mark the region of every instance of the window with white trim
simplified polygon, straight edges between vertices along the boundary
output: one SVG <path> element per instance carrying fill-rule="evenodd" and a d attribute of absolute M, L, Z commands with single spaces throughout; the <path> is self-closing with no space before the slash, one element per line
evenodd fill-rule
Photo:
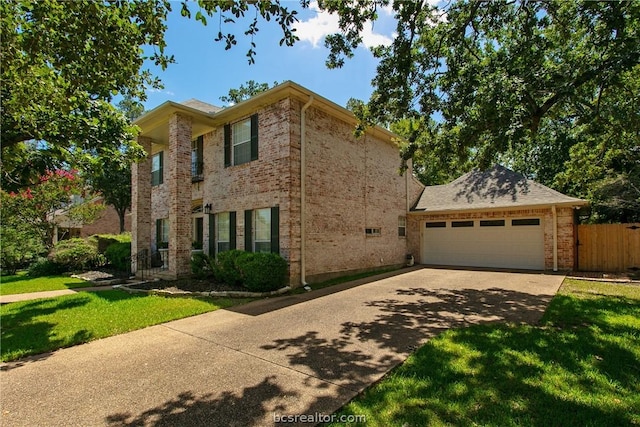
<path fill-rule="evenodd" d="M 402 216 L 398 216 L 398 236 L 401 237 L 406 237 L 406 217 Z"/>
<path fill-rule="evenodd" d="M 251 122 L 250 118 L 245 119 L 232 125 L 232 142 L 233 164 L 236 165 L 242 164 L 251 161 Z"/>
<path fill-rule="evenodd" d="M 377 237 L 381 236 L 381 228 L 365 228 L 365 233 L 367 237 Z"/>
<path fill-rule="evenodd" d="M 258 209 L 254 210 L 253 221 L 253 252 L 271 252 L 271 208 L 265 208 L 263 209 Z"/>
<path fill-rule="evenodd" d="M 219 253 L 230 249 L 230 212 L 223 212 L 216 214 L 216 252 Z"/>
<path fill-rule="evenodd" d="M 151 162 L 151 185 L 155 186 L 159 185 L 163 183 L 163 153 L 162 151 L 152 155 Z"/>

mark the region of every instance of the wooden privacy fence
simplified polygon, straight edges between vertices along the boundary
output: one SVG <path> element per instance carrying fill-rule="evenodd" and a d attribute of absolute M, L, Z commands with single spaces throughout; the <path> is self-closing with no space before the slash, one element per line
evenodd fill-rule
<path fill-rule="evenodd" d="M 577 226 L 577 268 L 581 271 L 596 271 L 615 272 L 636 271 L 640 270 L 640 223 L 633 224 L 590 224 Z"/>

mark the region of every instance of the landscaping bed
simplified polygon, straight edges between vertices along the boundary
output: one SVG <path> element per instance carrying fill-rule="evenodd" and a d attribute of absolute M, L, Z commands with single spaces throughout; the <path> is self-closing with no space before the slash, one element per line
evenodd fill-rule
<path fill-rule="evenodd" d="M 155 280 L 137 283 L 127 284 L 127 288 L 145 290 L 160 290 L 172 292 L 246 292 L 247 288 L 240 286 L 234 286 L 217 282 L 211 279 L 207 279 L 185 278 L 187 279 L 169 280 Z"/>

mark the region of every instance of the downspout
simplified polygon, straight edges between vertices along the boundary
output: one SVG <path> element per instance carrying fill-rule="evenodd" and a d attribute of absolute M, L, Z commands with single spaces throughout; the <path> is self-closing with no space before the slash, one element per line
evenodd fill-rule
<path fill-rule="evenodd" d="M 306 235 L 306 154 L 306 111 L 311 105 L 314 99 L 315 98 L 311 95 L 307 103 L 302 107 L 300 119 L 301 121 L 300 129 L 301 133 L 300 141 L 301 149 L 301 166 L 300 189 L 300 235 L 301 239 L 300 242 L 301 246 L 300 251 L 300 275 L 301 285 L 303 286 L 307 285 L 306 280 L 306 253 L 305 249 Z"/>
<path fill-rule="evenodd" d="M 553 227 L 553 271 L 556 272 L 558 271 L 558 222 L 556 205 L 552 205 Z"/>

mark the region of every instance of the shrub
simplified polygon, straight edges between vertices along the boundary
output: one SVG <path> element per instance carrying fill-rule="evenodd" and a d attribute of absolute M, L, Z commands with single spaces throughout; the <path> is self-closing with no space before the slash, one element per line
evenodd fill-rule
<path fill-rule="evenodd" d="M 215 262 L 215 258 L 210 257 L 203 253 L 194 253 L 191 258 L 191 270 L 194 275 L 199 278 L 205 278 L 213 276 L 213 265 Z"/>
<path fill-rule="evenodd" d="M 27 274 L 32 277 L 36 277 L 49 276 L 57 275 L 65 272 L 65 268 L 57 263 L 51 260 L 45 258 L 41 258 L 36 261 L 30 265 L 29 269 Z"/>
<path fill-rule="evenodd" d="M 109 245 L 104 252 L 104 255 L 109 263 L 116 269 L 120 271 L 129 271 L 130 267 L 131 246 L 131 242 L 116 242 Z"/>
<path fill-rule="evenodd" d="M 232 286 L 236 286 L 242 284 L 242 276 L 236 264 L 236 260 L 246 252 L 234 249 L 234 250 L 225 251 L 218 254 L 213 264 L 212 262 L 212 267 L 214 277 L 217 281 L 225 283 Z"/>
<path fill-rule="evenodd" d="M 131 233 L 123 233 L 121 234 L 99 234 L 93 235 L 88 238 L 89 242 L 95 245 L 99 253 L 105 253 L 109 246 L 115 243 L 131 243 Z"/>
<path fill-rule="evenodd" d="M 62 266 L 69 271 L 85 270 L 103 264 L 105 260 L 104 256 L 98 253 L 97 248 L 92 245 L 86 240 L 78 238 L 64 240 L 55 245 L 54 248 L 49 255 L 49 259 Z"/>
<path fill-rule="evenodd" d="M 271 253 L 245 253 L 236 259 L 236 265 L 241 274 L 243 286 L 254 292 L 267 292 L 277 290 L 286 284 L 288 264 L 279 254 Z"/>

